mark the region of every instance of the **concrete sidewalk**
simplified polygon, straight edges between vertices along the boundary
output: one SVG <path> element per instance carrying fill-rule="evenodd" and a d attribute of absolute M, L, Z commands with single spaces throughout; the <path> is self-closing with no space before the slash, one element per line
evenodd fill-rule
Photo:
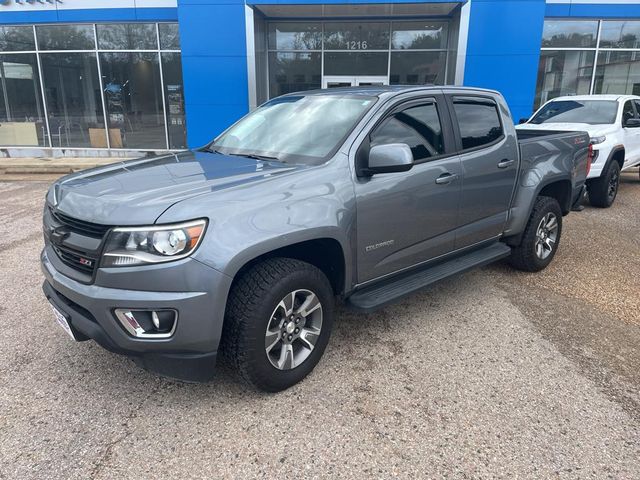
<path fill-rule="evenodd" d="M 31 180 L 38 180 L 49 181 L 63 175 L 94 167 L 101 166 L 128 160 L 134 158 L 110 157 L 82 157 L 74 158 L 68 157 L 56 158 L 43 157 L 39 158 L 0 158 L 0 181 Z"/>

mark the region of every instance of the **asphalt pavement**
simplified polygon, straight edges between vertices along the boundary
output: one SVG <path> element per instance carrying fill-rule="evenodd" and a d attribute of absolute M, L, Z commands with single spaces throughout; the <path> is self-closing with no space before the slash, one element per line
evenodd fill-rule
<path fill-rule="evenodd" d="M 355 314 L 340 308 L 330 345 L 318 367 L 304 382 L 280 394 L 261 394 L 248 389 L 224 366 L 213 383 L 185 384 L 157 377 L 89 342 L 73 343 L 56 324 L 40 288 L 41 213 L 46 182 L 0 182 L 0 479 L 227 478 L 595 478 L 640 479 L 640 180 L 635 172 L 624 174 L 618 199 L 610 210 L 587 208 L 566 218 L 560 249 L 552 265 L 539 275 L 515 272 L 502 263 L 450 279 L 372 315 Z"/>

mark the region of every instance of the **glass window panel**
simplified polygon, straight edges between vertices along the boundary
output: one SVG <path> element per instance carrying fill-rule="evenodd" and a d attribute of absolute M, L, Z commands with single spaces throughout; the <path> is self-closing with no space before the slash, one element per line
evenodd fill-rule
<path fill-rule="evenodd" d="M 176 50 L 180 49 L 180 41 L 178 25 L 177 23 L 160 23 L 158 26 L 159 30 L 160 42 L 160 48 L 165 49 Z"/>
<path fill-rule="evenodd" d="M 115 50 L 152 50 L 158 48 L 157 43 L 155 24 L 151 23 L 132 23 L 128 24 L 97 24 L 98 45 L 100 49 Z"/>
<path fill-rule="evenodd" d="M 390 26 L 389 22 L 360 23 L 350 22 L 346 23 L 329 23 L 325 24 L 325 31 L 324 46 L 325 50 L 369 50 L 376 49 L 385 50 L 389 48 L 389 30 Z"/>
<path fill-rule="evenodd" d="M 574 99 L 560 100 L 556 100 L 546 103 L 535 115 L 529 122 L 533 124 L 556 123 L 582 123 L 595 125 L 602 124 L 612 124 L 615 120 L 618 108 L 617 100 L 604 100 L 594 97 L 594 100 L 578 100 Z"/>
<path fill-rule="evenodd" d="M 108 123 L 110 130 L 111 147 L 154 149 L 165 149 L 166 145 L 158 55 L 150 52 L 135 52 L 119 53 L 100 53 L 101 69 Z"/>
<path fill-rule="evenodd" d="M 104 119 L 95 53 L 57 53 L 41 54 L 41 63 L 50 129 L 53 147 L 106 147 Z"/>
<path fill-rule="evenodd" d="M 390 74 L 389 78 L 391 84 L 411 85 L 434 84 L 441 85 L 445 83 L 446 52 L 391 52 L 391 59 Z"/>
<path fill-rule="evenodd" d="M 634 110 L 633 103 L 632 101 L 626 101 L 623 107 L 622 114 L 622 124 L 624 125 L 626 122 L 628 120 L 636 117 L 636 114 Z"/>
<path fill-rule="evenodd" d="M 42 25 L 36 26 L 36 32 L 38 41 L 38 45 L 41 50 L 91 50 L 95 49 L 95 42 L 93 25 L 77 24 L 75 25 Z"/>
<path fill-rule="evenodd" d="M 269 30 L 268 37 L 269 49 L 276 50 L 320 50 L 322 47 L 322 27 L 320 23 L 278 23 L 274 24 L 269 24 Z"/>
<path fill-rule="evenodd" d="M 612 51 L 600 51 L 598 57 L 598 63 L 596 71 L 596 79 L 594 89 L 594 93 L 601 94 L 627 94 L 640 95 L 640 52 Z"/>
<path fill-rule="evenodd" d="M 640 48 L 640 21 L 604 21 L 602 24 L 600 47 L 617 48 Z"/>
<path fill-rule="evenodd" d="M 454 109 L 459 127 L 463 149 L 468 149 L 482 146 L 494 142 L 502 136 L 502 128 L 496 104 L 486 103 L 469 102 L 462 100 L 456 100 L 454 97 Z"/>
<path fill-rule="evenodd" d="M 32 26 L 0 26 L 0 51 L 18 51 L 35 50 L 35 44 Z"/>
<path fill-rule="evenodd" d="M 274 157 L 286 163 L 303 163 L 309 165 L 320 164 L 338 148 L 357 122 L 374 103 L 376 98 L 362 95 L 357 97 L 341 96 L 292 95 L 282 99 L 276 99 L 258 108 L 234 125 L 213 143 L 212 148 L 222 153 L 255 154 Z"/>
<path fill-rule="evenodd" d="M 598 21 L 564 21 L 548 20 L 544 22 L 542 47 L 563 47 L 584 48 L 595 47 L 597 37 Z"/>
<path fill-rule="evenodd" d="M 386 76 L 388 72 L 388 52 L 325 52 L 324 75 L 379 75 Z"/>
<path fill-rule="evenodd" d="M 553 98 L 564 95 L 573 94 L 589 94 L 595 53 L 591 51 L 542 51 L 540 57 L 534 108 L 537 109 L 540 105 Z"/>
<path fill-rule="evenodd" d="M 48 142 L 46 134 L 46 130 L 36 58 L 36 54 L 5 54 L 0 56 L 0 145 L 11 146 L 46 146 Z"/>
<path fill-rule="evenodd" d="M 184 102 L 184 91 L 182 75 L 181 53 L 161 53 L 162 62 L 165 100 L 167 121 L 169 137 L 169 148 L 181 149 L 187 147 L 186 140 L 186 128 Z"/>
<path fill-rule="evenodd" d="M 412 107 L 395 114 L 387 119 L 371 136 L 371 146 L 394 143 L 403 143 L 408 145 L 412 151 L 414 160 L 420 160 L 444 153 L 444 144 L 439 116 L 435 102 L 424 105 Z"/>
<path fill-rule="evenodd" d="M 422 21 L 424 22 L 397 23 L 393 22 L 393 29 L 391 47 L 393 49 L 446 49 L 447 45 L 447 31 L 448 27 L 447 23 Z"/>
<path fill-rule="evenodd" d="M 321 84 L 321 53 L 297 53 L 273 52 L 269 54 L 269 88 L 270 98 L 292 92 L 320 88 Z"/>

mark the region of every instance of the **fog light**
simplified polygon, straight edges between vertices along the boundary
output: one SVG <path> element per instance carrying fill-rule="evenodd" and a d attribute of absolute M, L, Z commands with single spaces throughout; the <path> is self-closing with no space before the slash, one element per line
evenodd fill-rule
<path fill-rule="evenodd" d="M 128 333 L 137 338 L 146 338 L 161 339 L 171 337 L 175 331 L 177 324 L 177 311 L 168 309 L 160 310 L 138 310 L 116 309 L 115 316 Z"/>

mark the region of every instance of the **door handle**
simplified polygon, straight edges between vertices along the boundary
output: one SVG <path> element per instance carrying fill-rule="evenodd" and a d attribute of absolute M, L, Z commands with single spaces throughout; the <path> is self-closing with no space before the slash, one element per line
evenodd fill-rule
<path fill-rule="evenodd" d="M 506 159 L 505 159 L 498 163 L 498 168 L 506 168 L 514 164 L 515 162 L 515 160 L 511 159 L 512 160 Z"/>
<path fill-rule="evenodd" d="M 453 174 L 446 172 L 448 173 L 443 173 L 443 174 L 436 178 L 435 183 L 439 185 L 448 184 L 455 180 L 458 176 L 457 174 Z"/>

